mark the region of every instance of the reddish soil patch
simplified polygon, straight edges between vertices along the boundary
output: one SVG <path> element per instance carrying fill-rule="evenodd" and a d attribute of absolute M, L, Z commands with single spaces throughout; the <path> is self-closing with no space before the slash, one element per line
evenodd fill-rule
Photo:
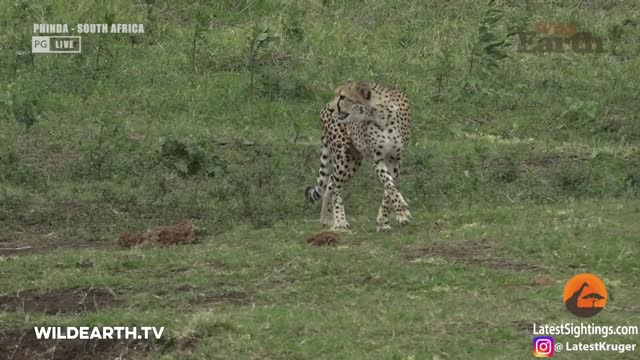
<path fill-rule="evenodd" d="M 168 245 L 189 244 L 193 242 L 193 227 L 192 220 L 184 220 L 172 226 L 162 226 L 146 231 L 150 241 L 163 245 Z"/>
<path fill-rule="evenodd" d="M 124 248 L 128 248 L 141 244 L 145 241 L 145 239 L 142 233 L 133 233 L 125 232 L 123 233 L 122 233 L 117 241 L 117 245 Z"/>
<path fill-rule="evenodd" d="M 339 238 L 337 233 L 331 232 L 322 232 L 309 237 L 306 241 L 308 244 L 316 246 L 335 246 L 339 242 Z"/>
<path fill-rule="evenodd" d="M 136 359 L 144 358 L 145 354 L 153 350 L 153 344 L 149 341 L 109 340 L 38 340 L 32 330 L 23 332 L 13 331 L 4 332 L 0 329 L 0 360 L 69 360 Z"/>
<path fill-rule="evenodd" d="M 540 269 L 542 266 L 493 256 L 490 256 L 491 247 L 487 244 L 479 242 L 466 242 L 464 243 L 436 243 L 423 247 L 415 247 L 404 249 L 402 252 L 403 257 L 409 261 L 414 262 L 421 258 L 441 258 L 450 262 L 459 264 L 484 266 L 492 269 L 518 271 L 530 271 Z"/>
<path fill-rule="evenodd" d="M 115 294 L 109 290 L 101 289 L 57 289 L 46 293 L 39 293 L 34 290 L 26 290 L 14 295 L 10 295 L 0 296 L 0 311 L 12 312 L 23 311 L 26 313 L 43 313 L 47 314 L 68 313 L 74 313 L 76 314 L 89 311 L 96 311 L 113 305 L 119 302 Z"/>

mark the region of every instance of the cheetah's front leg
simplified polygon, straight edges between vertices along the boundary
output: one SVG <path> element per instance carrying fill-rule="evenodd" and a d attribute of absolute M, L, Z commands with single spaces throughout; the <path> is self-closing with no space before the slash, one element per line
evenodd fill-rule
<path fill-rule="evenodd" d="M 332 175 L 327 191 L 330 193 L 326 195 L 331 197 L 333 201 L 332 206 L 332 213 L 333 223 L 332 229 L 335 230 L 347 229 L 350 225 L 346 220 L 346 215 L 345 213 L 342 195 L 342 179 L 337 179 Z"/>
<path fill-rule="evenodd" d="M 389 218 L 391 207 L 389 203 L 389 198 L 386 191 L 385 192 L 376 220 L 377 225 L 376 230 L 379 232 L 385 232 L 391 230 Z"/>
<path fill-rule="evenodd" d="M 374 158 L 376 173 L 379 179 L 383 184 L 385 188 L 384 198 L 379 211 L 377 222 L 378 231 L 385 231 L 390 229 L 388 220 L 389 210 L 389 205 L 391 204 L 396 213 L 396 219 L 401 225 L 405 225 L 410 222 L 411 216 L 408 205 L 402 195 L 397 189 L 395 185 L 394 176 L 391 175 L 391 171 L 397 172 L 395 169 L 390 171 L 390 167 L 382 156 Z"/>
<path fill-rule="evenodd" d="M 411 215 L 406 202 L 403 197 L 400 193 L 396 187 L 396 191 L 399 196 L 398 197 L 399 203 L 393 203 L 394 207 L 396 210 L 396 220 L 399 224 L 404 225 L 408 224 L 411 219 Z M 387 161 L 388 167 L 393 178 L 395 185 L 399 176 L 400 153 L 396 156 L 390 156 Z M 397 209 L 400 207 L 400 211 Z"/>
<path fill-rule="evenodd" d="M 358 152 L 352 149 L 352 144 L 340 143 L 342 144 L 335 144 L 332 150 L 333 157 L 332 162 L 332 172 L 327 190 L 327 204 L 332 204 L 333 216 L 333 229 L 345 229 L 350 226 L 346 219 L 342 195 L 342 188 L 355 173 L 360 164 L 361 156 Z"/>

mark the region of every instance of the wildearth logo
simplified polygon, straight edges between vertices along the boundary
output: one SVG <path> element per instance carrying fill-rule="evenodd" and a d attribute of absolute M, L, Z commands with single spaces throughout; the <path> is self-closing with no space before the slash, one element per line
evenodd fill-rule
<path fill-rule="evenodd" d="M 563 294 L 563 299 L 568 310 L 579 317 L 590 317 L 595 315 L 603 309 L 608 299 L 607 291 L 603 282 L 595 275 L 587 273 L 581 273 L 573 277 L 566 283 Z"/>
<path fill-rule="evenodd" d="M 518 52 L 529 53 L 562 52 L 571 51 L 581 54 L 596 53 L 600 53 L 604 52 L 603 42 L 601 38 L 592 34 L 591 32 L 583 32 L 577 31 L 576 25 L 572 23 L 567 24 L 563 23 L 545 22 L 535 23 L 535 31 L 518 33 L 520 40 L 518 47 Z"/>

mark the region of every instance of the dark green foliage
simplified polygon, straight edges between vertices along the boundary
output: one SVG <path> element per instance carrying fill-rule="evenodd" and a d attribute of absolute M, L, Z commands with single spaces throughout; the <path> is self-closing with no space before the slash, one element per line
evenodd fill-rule
<path fill-rule="evenodd" d="M 636 19 L 625 19 L 618 23 L 615 23 L 609 26 L 608 33 L 609 47 L 611 54 L 621 61 L 628 61 L 640 54 L 640 46 L 637 41 L 640 30 L 640 22 Z"/>
<path fill-rule="evenodd" d="M 283 39 L 289 42 L 298 43 L 303 41 L 305 36 L 304 25 L 304 18 L 307 10 L 308 9 L 294 6 L 291 6 L 284 12 L 280 19 Z"/>
<path fill-rule="evenodd" d="M 259 79 L 259 84 L 260 94 L 272 99 L 285 98 L 306 100 L 313 97 L 313 91 L 309 86 L 309 82 L 305 79 L 301 78 L 296 74 L 290 71 L 285 67 L 274 67 L 263 70 Z"/>
<path fill-rule="evenodd" d="M 160 156 L 165 166 L 174 171 L 181 177 L 193 176 L 202 173 L 209 177 L 219 176 L 223 174 L 227 171 L 227 164 L 212 152 L 212 147 L 206 148 L 203 143 L 192 143 L 188 144 L 172 138 L 167 138 L 162 141 L 161 145 Z"/>
<path fill-rule="evenodd" d="M 519 175 L 519 163 L 515 157 L 507 157 L 500 159 L 496 159 L 496 161 L 492 162 L 490 166 L 491 175 L 494 181 L 498 183 L 511 183 L 517 180 Z"/>
<path fill-rule="evenodd" d="M 582 127 L 586 124 L 593 123 L 597 118 L 599 110 L 598 103 L 594 101 L 584 101 L 584 100 L 571 97 L 565 98 L 566 110 L 562 114 L 562 116 L 567 118 L 570 122 L 578 125 Z"/>
<path fill-rule="evenodd" d="M 196 11 L 194 20 L 191 50 L 191 64 L 194 72 L 197 73 L 199 68 L 196 65 L 196 56 L 198 52 L 198 43 L 204 39 L 204 31 L 208 28 L 211 16 L 200 6 L 199 6 Z"/>
<path fill-rule="evenodd" d="M 82 162 L 83 168 L 88 175 L 93 176 L 99 179 L 112 176 L 118 161 L 117 154 L 125 140 L 122 131 L 121 127 L 116 124 L 103 121 L 96 121 L 96 124 L 90 124 L 94 126 L 98 129 L 93 129 L 89 132 L 87 137 L 80 140 L 80 147 L 82 151 Z"/>
<path fill-rule="evenodd" d="M 19 94 L 14 94 L 12 101 L 12 113 L 14 118 L 17 122 L 21 124 L 28 130 L 37 122 L 40 117 L 40 115 L 37 108 L 36 101 L 34 98 L 27 95 Z"/>
<path fill-rule="evenodd" d="M 14 148 L 2 147 L 0 154 L 0 184 L 12 184 L 16 186 L 24 187 L 30 190 L 38 189 L 42 189 L 46 183 L 46 176 L 41 169 L 36 167 L 27 165 Z"/>
<path fill-rule="evenodd" d="M 479 69 L 487 72 L 491 72 L 499 68 L 501 62 L 509 57 L 508 51 L 512 45 L 511 39 L 516 33 L 512 28 L 510 32 L 503 33 L 506 31 L 499 28 L 503 24 L 504 14 L 504 10 L 500 9 L 494 0 L 490 0 L 487 5 L 484 15 L 478 26 L 478 36 L 476 42 L 470 46 L 469 65 L 469 73 L 472 74 Z"/>
<path fill-rule="evenodd" d="M 250 78 L 249 91 L 252 95 L 254 92 L 254 79 L 257 67 L 263 57 L 270 53 L 272 42 L 278 38 L 275 35 L 269 27 L 262 27 L 256 22 L 247 38 L 249 42 L 249 48 L 248 65 L 250 73 Z"/>
<path fill-rule="evenodd" d="M 590 171 L 586 163 L 569 159 L 567 159 L 560 162 L 558 167 L 553 170 L 551 174 L 551 180 L 554 186 L 558 188 L 557 190 L 570 195 L 578 195 L 585 191 Z"/>

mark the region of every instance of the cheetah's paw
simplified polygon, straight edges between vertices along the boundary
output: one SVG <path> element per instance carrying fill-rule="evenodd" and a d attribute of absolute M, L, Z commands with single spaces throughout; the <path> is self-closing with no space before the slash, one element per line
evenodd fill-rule
<path fill-rule="evenodd" d="M 333 224 L 332 229 L 332 230 L 337 231 L 346 231 L 348 230 L 350 226 L 349 223 L 343 220 L 344 221 L 337 221 Z"/>
<path fill-rule="evenodd" d="M 399 224 L 404 226 L 405 225 L 409 224 L 411 219 L 412 218 L 409 210 L 407 209 L 397 213 L 396 215 L 396 219 Z"/>

